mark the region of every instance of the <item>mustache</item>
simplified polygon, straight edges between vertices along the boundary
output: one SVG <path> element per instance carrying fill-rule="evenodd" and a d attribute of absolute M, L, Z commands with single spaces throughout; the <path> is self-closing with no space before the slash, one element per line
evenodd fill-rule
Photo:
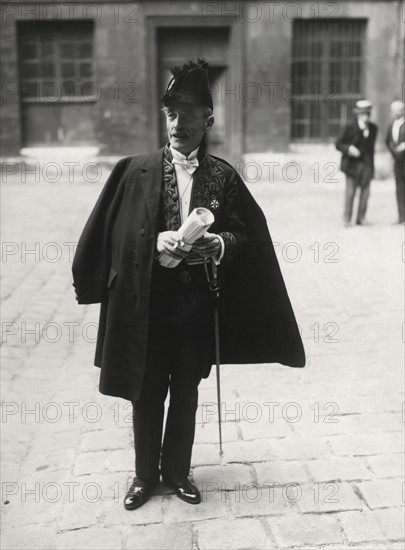
<path fill-rule="evenodd" d="M 177 130 L 172 130 L 170 133 L 171 136 L 178 137 L 187 137 L 189 134 L 190 133 L 186 131 L 188 130 L 182 129 L 175 129 Z"/>

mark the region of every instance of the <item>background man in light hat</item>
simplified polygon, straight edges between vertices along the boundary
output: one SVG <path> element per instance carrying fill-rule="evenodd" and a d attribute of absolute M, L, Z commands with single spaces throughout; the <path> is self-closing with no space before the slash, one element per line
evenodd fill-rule
<path fill-rule="evenodd" d="M 375 144 L 377 133 L 377 126 L 370 121 L 372 106 L 371 102 L 367 100 L 358 100 L 353 111 L 356 116 L 355 120 L 346 125 L 336 143 L 336 148 L 343 153 L 340 169 L 346 174 L 346 186 L 344 212 L 344 219 L 345 225 L 350 225 L 352 217 L 354 199 L 357 189 L 360 188 L 360 195 L 356 223 L 362 226 L 365 222 L 365 218 L 370 191 L 370 183 L 374 173 L 374 156 Z"/>
<path fill-rule="evenodd" d="M 202 145 L 204 135 L 213 125 L 213 107 L 208 78 L 208 62 L 200 59 L 172 69 L 173 77 L 163 97 L 169 141 L 165 147 L 151 154 L 124 158 L 117 163 L 105 186 L 80 238 L 73 265 L 74 284 L 79 303 L 101 303 L 100 319 L 95 362 L 100 368 L 100 392 L 130 400 L 133 404 L 136 476 L 124 500 L 125 509 L 132 510 L 144 504 L 162 476 L 164 483 L 173 487 L 178 498 L 196 505 L 201 499 L 199 491 L 189 477 L 198 397 L 198 386 L 202 378 L 208 376 L 215 359 L 213 321 L 213 296 L 207 280 L 204 264 L 214 261 L 219 267 L 221 281 L 220 324 L 221 359 L 223 363 L 252 363 L 277 362 L 296 367 L 304 367 L 305 356 L 298 328 L 280 271 L 264 215 L 233 168 L 223 160 L 209 155 Z M 207 235 L 199 240 L 187 254 L 176 231 L 194 207 L 206 207 L 216 218 Z M 177 267 L 169 269 L 158 263 L 161 252 L 181 261 Z M 163 439 L 164 403 L 169 390 L 170 399 Z M 261 338 L 248 338 L 253 326 L 260 331 Z"/>
<path fill-rule="evenodd" d="M 394 101 L 391 105 L 391 115 L 393 120 L 388 129 L 386 139 L 386 144 L 392 155 L 394 160 L 394 170 L 396 186 L 396 193 L 398 212 L 398 224 L 405 224 L 405 136 L 404 102 L 400 101 Z"/>

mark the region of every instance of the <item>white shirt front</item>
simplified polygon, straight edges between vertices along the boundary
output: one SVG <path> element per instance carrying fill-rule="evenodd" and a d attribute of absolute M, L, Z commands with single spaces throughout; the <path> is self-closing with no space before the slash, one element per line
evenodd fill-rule
<path fill-rule="evenodd" d="M 181 222 L 183 223 L 189 214 L 194 172 L 190 174 L 184 165 L 173 162 L 175 171 L 179 196 L 180 212 Z M 170 146 L 173 159 L 177 159 L 181 161 L 189 160 L 193 160 L 197 158 L 199 148 L 198 147 L 187 156 L 181 153 Z M 215 263 L 219 265 L 222 259 L 225 251 L 225 244 L 223 238 L 219 235 L 217 235 L 221 245 L 221 249 L 218 257 L 214 258 Z"/>
<path fill-rule="evenodd" d="M 396 119 L 394 120 L 392 128 L 392 136 L 393 140 L 396 145 L 399 143 L 399 139 L 400 129 L 402 125 L 403 125 L 405 120 L 404 117 L 400 117 L 402 118 Z"/>
<path fill-rule="evenodd" d="M 366 138 L 367 139 L 369 135 L 369 127 L 363 120 L 359 119 L 358 120 L 358 125 L 363 134 L 364 138 Z"/>
<path fill-rule="evenodd" d="M 179 195 L 180 210 L 181 222 L 183 223 L 189 214 L 191 194 L 193 183 L 193 172 L 191 175 L 183 165 L 174 163 L 174 165 Z M 199 147 L 186 156 L 171 147 L 170 148 L 174 160 L 176 158 L 182 161 L 188 160 L 192 160 L 197 158 Z"/>

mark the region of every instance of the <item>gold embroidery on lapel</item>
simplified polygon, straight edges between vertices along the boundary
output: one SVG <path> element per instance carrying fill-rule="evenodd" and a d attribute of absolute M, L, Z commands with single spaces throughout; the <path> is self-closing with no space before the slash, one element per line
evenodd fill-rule
<path fill-rule="evenodd" d="M 206 155 L 203 161 L 194 173 L 194 177 L 191 200 L 190 210 L 199 207 L 205 207 L 215 212 L 219 209 L 221 202 L 219 199 L 222 191 L 225 185 L 225 166 L 218 160 Z"/>

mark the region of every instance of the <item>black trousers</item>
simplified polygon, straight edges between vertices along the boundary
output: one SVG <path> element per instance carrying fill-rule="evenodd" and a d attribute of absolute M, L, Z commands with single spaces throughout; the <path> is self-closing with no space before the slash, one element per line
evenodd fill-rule
<path fill-rule="evenodd" d="M 366 214 L 367 206 L 370 193 L 370 185 L 372 174 L 372 169 L 368 164 L 359 164 L 356 175 L 346 175 L 346 182 L 345 201 L 344 210 L 344 219 L 346 223 L 350 222 L 352 217 L 354 200 L 357 188 L 360 190 L 360 194 L 356 222 L 361 223 L 363 222 Z"/>
<path fill-rule="evenodd" d="M 396 160 L 394 166 L 395 177 L 396 185 L 396 194 L 398 210 L 398 221 L 402 224 L 405 220 L 405 160 Z"/>
<path fill-rule="evenodd" d="M 175 269 L 162 268 L 156 261 L 152 277 L 147 366 L 139 400 L 133 403 L 133 417 L 135 453 L 136 476 L 154 484 L 160 479 L 159 463 L 163 478 L 172 483 L 176 483 L 187 478 L 190 468 L 195 429 L 195 419 L 198 402 L 198 386 L 209 363 L 208 356 L 211 346 L 213 315 L 213 297 L 208 285 L 203 265 L 187 266 L 183 262 Z M 163 441 L 162 441 L 165 400 L 170 390 L 170 401 L 168 409 Z"/>

